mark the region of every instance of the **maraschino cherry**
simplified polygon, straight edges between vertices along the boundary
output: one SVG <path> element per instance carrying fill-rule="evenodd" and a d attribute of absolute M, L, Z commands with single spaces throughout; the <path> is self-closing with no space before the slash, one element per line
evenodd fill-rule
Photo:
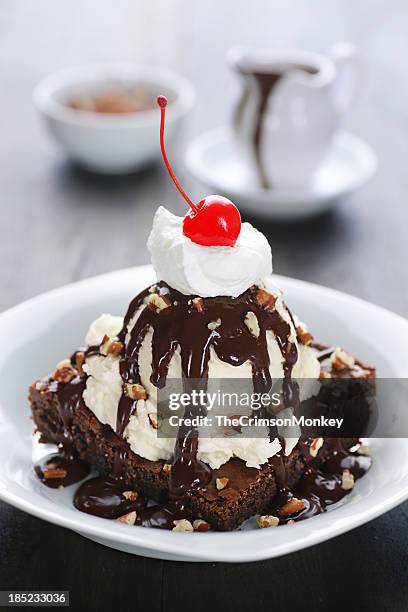
<path fill-rule="evenodd" d="M 161 111 L 160 136 L 160 144 L 164 162 L 173 181 L 178 190 L 190 207 L 190 211 L 186 215 L 183 222 L 183 233 L 192 241 L 203 246 L 234 246 L 241 230 L 241 218 L 237 207 L 227 198 L 217 195 L 207 196 L 196 204 L 192 202 L 178 182 L 168 160 L 164 143 L 165 112 L 167 104 L 167 98 L 161 95 L 156 99 Z"/>

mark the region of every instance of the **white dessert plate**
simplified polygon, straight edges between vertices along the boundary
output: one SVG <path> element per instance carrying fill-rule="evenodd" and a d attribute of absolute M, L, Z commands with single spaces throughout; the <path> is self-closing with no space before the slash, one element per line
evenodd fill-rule
<path fill-rule="evenodd" d="M 28 301 L 0 315 L 0 336 L 2 340 L 0 359 L 0 498 L 18 508 L 50 522 L 66 527 L 105 545 L 130 553 L 168 560 L 246 562 L 274 557 L 295 551 L 339 535 L 380 515 L 408 498 L 408 440 L 371 440 L 374 459 L 374 465 L 341 506 L 327 513 L 293 525 L 267 529 L 251 529 L 227 533 L 178 533 L 125 525 L 80 513 L 72 506 L 72 498 L 76 485 L 61 491 L 48 489 L 37 480 L 32 470 L 32 460 L 44 451 L 32 435 L 33 426 L 29 416 L 27 389 L 31 382 L 53 369 L 57 361 L 71 354 L 74 349 L 82 344 L 89 323 L 102 312 L 123 314 L 131 298 L 154 279 L 152 267 L 146 266 L 111 273 L 66 286 Z M 350 296 L 326 288 L 292 279 L 276 276 L 276 282 L 284 291 L 286 300 L 292 309 L 308 322 L 318 338 L 329 343 L 339 343 L 364 360 L 377 366 L 380 376 L 408 377 L 408 322 L 395 314 Z"/>
<path fill-rule="evenodd" d="M 187 151 L 185 160 L 188 169 L 196 179 L 216 193 L 221 193 L 240 203 L 241 207 L 252 213 L 271 219 L 286 220 L 312 216 L 332 208 L 343 198 L 365 185 L 374 174 L 377 167 L 377 160 L 375 154 L 369 145 L 353 134 L 343 131 L 338 132 L 335 137 L 329 155 L 310 184 L 289 189 L 283 188 L 267 189 L 254 185 L 250 170 L 240 158 L 230 130 L 223 127 L 203 134 L 193 141 Z"/>

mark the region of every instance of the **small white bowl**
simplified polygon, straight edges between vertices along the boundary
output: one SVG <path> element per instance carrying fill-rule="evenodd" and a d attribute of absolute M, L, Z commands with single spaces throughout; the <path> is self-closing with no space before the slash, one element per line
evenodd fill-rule
<path fill-rule="evenodd" d="M 126 114 L 113 114 L 82 111 L 70 108 L 66 103 L 74 98 L 109 90 L 118 86 L 131 87 L 142 85 L 154 93 L 166 95 L 169 99 L 168 113 L 166 119 L 166 138 L 169 142 L 179 131 L 180 126 L 186 115 L 194 105 L 195 95 L 194 89 L 186 79 L 166 69 L 127 63 L 116 63 L 112 64 L 97 64 L 70 68 L 47 76 L 36 87 L 33 94 L 33 101 L 57 142 L 62 146 L 69 158 L 86 168 L 99 173 L 116 174 L 130 172 L 138 169 L 159 156 L 159 109 L 154 109 Z"/>

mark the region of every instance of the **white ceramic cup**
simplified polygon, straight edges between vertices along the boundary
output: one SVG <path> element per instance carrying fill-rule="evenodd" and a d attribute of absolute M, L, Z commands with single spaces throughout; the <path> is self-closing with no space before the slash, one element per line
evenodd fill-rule
<path fill-rule="evenodd" d="M 352 102 L 359 76 L 359 62 L 356 48 L 348 43 L 338 43 L 324 55 L 295 49 L 255 49 L 236 47 L 230 50 L 228 56 L 229 64 L 241 79 L 241 92 L 233 113 L 233 129 L 240 153 L 253 172 L 253 180 L 265 188 L 289 188 L 309 184 L 327 155 L 334 135 L 344 114 Z"/>

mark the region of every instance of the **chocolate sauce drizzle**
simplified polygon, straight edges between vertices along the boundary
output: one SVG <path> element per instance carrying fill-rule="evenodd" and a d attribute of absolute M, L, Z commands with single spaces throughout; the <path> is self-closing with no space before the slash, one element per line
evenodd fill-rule
<path fill-rule="evenodd" d="M 356 480 L 364 476 L 372 464 L 371 457 L 359 455 L 357 451 L 349 449 L 358 444 L 358 439 L 348 440 L 347 444 L 341 439 L 329 439 L 325 441 L 325 446 L 322 450 L 328 459 L 319 467 L 316 466 L 316 461 L 309 452 L 311 440 L 300 440 L 297 444 L 306 463 L 306 468 L 299 482 L 293 487 L 289 487 L 286 481 L 286 471 L 283 466 L 285 461 L 281 456 L 276 456 L 270 459 L 270 463 L 279 465 L 275 473 L 279 487 L 279 492 L 270 505 L 268 512 L 279 517 L 280 524 L 285 524 L 289 522 L 303 520 L 324 512 L 332 506 L 339 503 L 351 491 L 342 488 L 342 476 L 343 470 L 348 469 Z M 286 515 L 282 513 L 282 507 L 293 498 L 303 501 L 304 505 L 303 509 L 297 512 Z"/>
<path fill-rule="evenodd" d="M 152 368 L 151 381 L 158 389 L 165 386 L 171 360 L 176 350 L 180 351 L 183 387 L 188 393 L 198 386 L 206 389 L 211 348 L 223 362 L 238 366 L 249 360 L 252 366 L 254 392 L 267 393 L 272 387 L 266 332 L 272 331 L 282 354 L 284 375 L 283 386 L 284 405 L 296 408 L 299 402 L 299 392 L 296 384 L 292 379 L 292 371 L 298 356 L 296 344 L 291 341 L 291 327 L 274 306 L 265 307 L 258 298 L 258 288 L 252 287 L 237 298 L 221 297 L 200 299 L 197 305 L 195 296 L 185 296 L 161 282 L 139 294 L 129 306 L 119 338 L 123 345 L 119 368 L 123 383 L 123 391 L 118 408 L 116 434 L 122 437 L 132 415 L 136 409 L 137 401 L 129 398 L 125 392 L 127 383 L 142 384 L 139 367 L 139 353 L 148 332 L 152 331 Z M 115 519 L 136 509 L 137 515 L 136 524 L 158 528 L 173 529 L 175 519 L 188 517 L 188 503 L 192 490 L 206 487 L 212 477 L 212 469 L 197 459 L 198 433 L 196 429 L 182 426 L 175 443 L 173 462 L 169 478 L 169 499 L 164 505 L 150 505 L 140 494 L 135 502 L 122 495 L 129 488 L 124 482 L 123 475 L 126 465 L 126 451 L 118 451 L 115 456 L 112 474 L 90 479 L 83 483 L 75 494 L 74 504 L 79 510 L 105 518 Z M 284 453 L 284 440 L 281 439 L 282 451 L 268 461 L 274 470 L 279 493 L 269 510 L 278 512 L 280 507 L 293 497 L 300 497 L 305 500 L 305 509 L 291 519 L 299 520 L 326 510 L 326 507 L 340 500 L 347 493 L 341 487 L 341 474 L 343 469 L 349 469 L 358 479 L 368 468 L 367 459 L 352 454 L 342 446 L 338 440 L 330 440 L 325 467 L 320 470 L 314 467 L 309 450 L 310 440 L 299 440 L 299 449 L 308 462 L 307 472 L 293 491 L 287 480 L 287 458 Z M 84 465 L 74 456 L 71 430 L 72 416 L 79 405 L 86 385 L 86 374 L 65 384 L 58 384 L 59 413 L 64 426 L 64 433 L 61 443 L 63 453 L 47 459 L 43 467 L 50 463 L 63 466 L 67 473 L 63 481 L 45 479 L 42 467 L 36 465 L 36 473 L 47 486 L 66 486 L 85 478 Z M 253 312 L 258 320 L 259 335 L 252 334 L 245 323 L 247 312 Z M 159 310 L 148 302 L 151 292 L 165 298 L 167 307 Z M 205 406 L 186 406 L 185 417 L 205 415 Z M 98 347 L 89 347 L 86 352 L 87 357 L 98 354 Z"/>
<path fill-rule="evenodd" d="M 124 346 L 119 368 L 123 383 L 123 391 L 118 407 L 116 433 L 122 437 L 132 415 L 136 409 L 137 402 L 128 397 L 125 390 L 127 383 L 142 384 L 139 367 L 139 353 L 147 333 L 152 330 L 152 367 L 151 382 L 158 388 L 163 388 L 166 383 L 170 362 L 176 350 L 180 350 L 183 387 L 188 393 L 198 386 L 206 390 L 211 349 L 215 351 L 219 359 L 236 367 L 248 361 L 252 364 L 253 383 L 255 392 L 267 392 L 272 387 L 266 332 L 273 331 L 282 354 L 284 366 L 284 401 L 288 406 L 297 400 L 297 387 L 291 384 L 291 372 L 297 360 L 296 344 L 290 341 L 291 328 L 274 307 L 264 308 L 257 299 L 257 288 L 253 287 L 237 298 L 219 297 L 201 299 L 184 295 L 172 289 L 163 281 L 139 294 L 130 304 L 119 337 Z M 198 430 L 183 425 L 179 430 L 175 444 L 173 462 L 169 478 L 169 499 L 165 505 L 140 508 L 137 514 L 137 524 L 170 529 L 174 526 L 173 520 L 188 516 L 186 509 L 192 490 L 206 486 L 211 480 L 212 470 L 197 458 L 198 444 Z M 116 480 L 118 484 L 117 496 L 112 494 L 112 477 L 92 479 L 80 487 L 73 502 L 77 508 L 103 516 L 110 512 L 115 514 L 121 506 L 121 475 L 125 459 L 116 457 L 115 464 Z M 259 330 L 258 337 L 251 333 L 244 321 L 248 312 L 253 312 L 258 320 Z M 155 293 L 165 299 L 167 307 L 160 310 L 149 304 L 149 295 Z M 187 406 L 184 417 L 205 416 L 205 406 Z M 130 323 L 136 319 L 131 329 Z"/>
<path fill-rule="evenodd" d="M 57 383 L 56 393 L 58 400 L 58 410 L 60 418 L 63 424 L 63 434 L 59 442 L 59 453 L 49 455 L 44 458 L 34 465 L 34 470 L 41 482 L 50 488 L 54 488 L 65 487 L 83 480 L 89 473 L 89 467 L 77 457 L 74 447 L 71 430 L 72 418 L 82 399 L 83 392 L 86 384 L 86 380 L 77 375 L 73 380 L 67 383 Z"/>
<path fill-rule="evenodd" d="M 118 478 L 101 476 L 85 481 L 79 488 L 74 497 L 74 504 L 77 509 L 86 513 L 109 519 L 116 519 L 135 510 L 137 515 L 141 513 L 145 507 L 146 501 L 142 496 L 138 495 L 136 500 L 128 499 L 123 495 L 129 488 Z"/>
<path fill-rule="evenodd" d="M 37 476 L 46 487 L 57 489 L 61 487 L 65 487 L 79 482 L 85 478 L 89 473 L 89 468 L 87 464 L 79 459 L 72 456 L 61 453 L 48 455 L 43 459 L 35 464 L 34 469 Z"/>
<path fill-rule="evenodd" d="M 194 302 L 195 296 L 186 296 L 172 289 L 162 281 L 138 295 L 130 304 L 119 339 L 124 342 L 129 332 L 129 338 L 120 362 L 120 371 L 124 385 L 129 382 L 141 384 L 138 356 L 147 332 L 152 329 L 152 370 L 151 381 L 158 389 L 165 386 L 171 360 L 176 350 L 180 350 L 183 384 L 184 391 L 191 392 L 197 383 L 205 390 L 208 378 L 208 365 L 212 348 L 220 360 L 238 367 L 247 361 L 252 364 L 253 383 L 255 392 L 266 392 L 270 390 L 272 382 L 269 370 L 269 357 L 266 335 L 266 331 L 273 331 L 284 359 L 284 402 L 291 405 L 297 400 L 295 385 L 291 385 L 291 372 L 297 360 L 297 346 L 289 340 L 291 332 L 290 326 L 274 308 L 269 310 L 261 306 L 256 297 L 257 288 L 251 288 L 237 298 L 219 297 L 200 299 L 199 307 Z M 147 515 L 139 517 L 141 524 L 171 527 L 173 519 L 185 515 L 185 507 L 192 489 L 206 486 L 211 478 L 211 469 L 197 459 L 198 433 L 196 429 L 183 426 L 179 430 L 175 445 L 173 463 L 169 479 L 169 501 L 165 508 L 148 509 Z M 117 433 L 122 436 L 137 403 L 123 393 L 119 404 L 117 420 Z M 148 305 L 141 309 L 153 291 L 164 297 L 168 307 L 159 311 Z M 254 312 L 259 324 L 259 337 L 254 336 L 243 321 L 248 312 Z M 205 416 L 205 407 L 187 406 L 184 417 Z M 128 330 L 130 323 L 140 308 L 140 313 L 132 329 Z"/>

